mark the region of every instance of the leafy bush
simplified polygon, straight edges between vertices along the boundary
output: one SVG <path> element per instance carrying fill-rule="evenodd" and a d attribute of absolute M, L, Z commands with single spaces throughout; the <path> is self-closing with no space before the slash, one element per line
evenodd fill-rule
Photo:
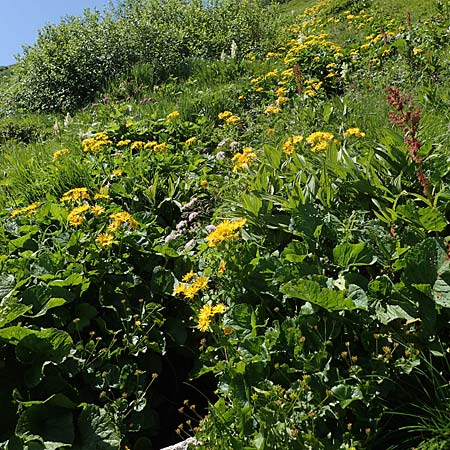
<path fill-rule="evenodd" d="M 72 110 L 92 100 L 108 81 L 130 72 L 135 64 L 151 64 L 155 81 L 160 81 L 176 71 L 188 57 L 218 58 L 222 52 L 229 53 L 234 41 L 240 55 L 253 48 L 258 48 L 268 42 L 275 30 L 274 16 L 268 7 L 260 7 L 256 1 L 248 0 L 241 2 L 229 0 L 211 4 L 173 0 L 158 1 L 150 0 L 144 2 L 128 0 L 118 6 L 103 13 L 86 10 L 82 17 L 67 17 L 58 25 L 47 25 L 40 31 L 35 45 L 27 47 L 14 72 L 10 94 L 18 107 L 34 110 Z"/>

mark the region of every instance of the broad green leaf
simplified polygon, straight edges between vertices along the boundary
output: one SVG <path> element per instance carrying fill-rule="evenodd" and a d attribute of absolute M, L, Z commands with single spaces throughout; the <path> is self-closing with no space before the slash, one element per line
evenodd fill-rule
<path fill-rule="evenodd" d="M 263 204 L 262 200 L 260 198 L 253 194 L 245 192 L 241 194 L 241 199 L 242 205 L 247 212 L 251 213 L 254 217 L 258 217 L 259 211 L 260 211 Z"/>
<path fill-rule="evenodd" d="M 95 405 L 90 404 L 85 406 L 78 420 L 79 434 L 79 438 L 74 446 L 74 450 L 117 450 L 120 448 L 121 440 L 120 430 L 110 414 L 103 409 Z"/>
<path fill-rule="evenodd" d="M 363 395 L 359 387 L 345 384 L 341 384 L 336 386 L 332 387 L 331 391 L 332 391 L 335 398 L 339 401 L 340 405 L 343 409 L 347 408 L 350 404 L 357 400 L 363 400 Z"/>
<path fill-rule="evenodd" d="M 4 326 L 27 313 L 31 308 L 31 306 L 24 305 L 18 302 L 17 298 L 10 298 L 10 297 L 3 300 L 0 304 L 0 328 L 4 327 Z"/>
<path fill-rule="evenodd" d="M 446 250 L 442 242 L 434 238 L 427 238 L 421 242 L 407 252 L 405 256 L 405 269 L 403 274 L 403 278 L 406 285 L 411 285 L 415 284 L 419 285 L 423 285 L 427 284 L 433 287 L 438 275 L 438 270 L 445 265 L 446 259 Z"/>
<path fill-rule="evenodd" d="M 1 274 L 0 277 L 0 301 L 10 296 L 13 292 L 15 288 L 16 284 L 15 278 L 14 275 L 10 274 Z"/>
<path fill-rule="evenodd" d="M 373 252 L 366 243 L 362 242 L 361 243 L 353 244 L 346 243 L 336 246 L 333 251 L 333 254 L 336 264 L 345 269 L 349 269 L 350 267 L 371 265 L 375 263 L 377 259 Z"/>
<path fill-rule="evenodd" d="M 336 291 L 321 287 L 318 282 L 301 279 L 296 281 L 291 281 L 281 286 L 280 291 L 289 297 L 298 298 L 316 305 L 323 307 L 329 311 L 340 310 L 350 310 L 355 309 L 355 304 L 351 299 L 346 297 L 344 291 Z"/>
<path fill-rule="evenodd" d="M 270 145 L 264 145 L 263 150 L 264 150 L 264 154 L 270 166 L 274 169 L 278 169 L 280 165 L 281 160 L 281 156 L 282 154 L 280 150 Z"/>
<path fill-rule="evenodd" d="M 297 240 L 294 240 L 288 244 L 288 246 L 282 251 L 281 258 L 289 262 L 297 263 L 302 262 L 306 258 L 308 254 L 308 250 L 307 245 Z"/>
<path fill-rule="evenodd" d="M 54 448 L 70 447 L 74 441 L 74 436 L 73 415 L 71 411 L 65 408 L 51 406 L 44 404 L 39 405 L 33 405 L 25 409 L 18 419 L 16 429 L 16 435 L 21 438 L 24 442 L 39 440 L 43 442 L 56 443 L 59 445 Z"/>
<path fill-rule="evenodd" d="M 408 321 L 413 321 L 416 319 L 409 314 L 399 305 L 386 305 L 386 307 L 379 306 L 375 309 L 375 313 L 376 317 L 382 324 L 386 325 L 394 320 L 401 319 Z"/>
<path fill-rule="evenodd" d="M 420 208 L 418 212 L 419 214 L 419 220 L 423 227 L 428 231 L 432 231 L 439 232 L 443 231 L 446 227 L 448 223 L 445 216 L 436 208 L 426 207 L 428 208 Z"/>

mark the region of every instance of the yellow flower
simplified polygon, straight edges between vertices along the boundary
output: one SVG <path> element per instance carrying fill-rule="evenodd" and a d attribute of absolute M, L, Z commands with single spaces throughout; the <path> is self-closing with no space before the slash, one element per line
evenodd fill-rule
<path fill-rule="evenodd" d="M 108 194 L 98 193 L 94 195 L 94 200 L 101 199 L 108 199 L 110 198 Z"/>
<path fill-rule="evenodd" d="M 95 205 L 90 207 L 91 212 L 96 216 L 98 216 L 104 212 L 105 212 L 105 208 L 103 206 L 97 205 Z"/>
<path fill-rule="evenodd" d="M 173 120 L 178 118 L 179 116 L 180 118 L 180 112 L 176 111 L 174 111 L 170 113 L 167 116 L 167 120 Z"/>
<path fill-rule="evenodd" d="M 322 132 L 314 132 L 306 138 L 306 142 L 311 146 L 311 151 L 314 153 L 318 153 L 323 151 L 327 149 L 329 143 L 334 137 L 332 133 L 326 132 Z"/>
<path fill-rule="evenodd" d="M 122 176 L 123 172 L 121 169 L 116 169 L 112 171 L 112 175 L 119 177 Z"/>
<path fill-rule="evenodd" d="M 195 296 L 200 290 L 201 289 L 197 286 L 192 285 L 188 286 L 187 286 L 184 291 L 184 297 L 187 299 L 192 300 Z"/>
<path fill-rule="evenodd" d="M 206 180 L 202 180 L 200 184 L 202 188 L 207 188 L 208 186 L 208 181 Z"/>
<path fill-rule="evenodd" d="M 157 141 L 150 141 L 145 144 L 144 149 L 150 149 L 156 146 L 157 145 Z"/>
<path fill-rule="evenodd" d="M 218 114 L 218 118 L 222 120 L 224 120 L 234 115 L 233 114 L 233 113 L 229 111 L 225 111 L 223 112 Z"/>
<path fill-rule="evenodd" d="M 109 216 L 112 221 L 108 227 L 108 230 L 112 231 L 116 231 L 122 224 L 126 223 L 133 229 L 137 228 L 137 221 L 127 212 L 122 211 L 118 213 L 114 213 Z"/>
<path fill-rule="evenodd" d="M 154 146 L 154 151 L 157 152 L 167 150 L 168 147 L 166 143 L 160 143 L 162 144 L 158 144 Z"/>
<path fill-rule="evenodd" d="M 288 138 L 288 140 L 284 143 L 282 148 L 284 153 L 288 154 L 292 154 L 294 151 L 294 146 L 292 138 Z"/>
<path fill-rule="evenodd" d="M 221 260 L 219 264 L 218 270 L 217 271 L 219 275 L 223 275 L 223 274 L 226 270 L 226 261 L 222 260 Z"/>
<path fill-rule="evenodd" d="M 413 51 L 413 55 L 415 56 L 419 54 L 423 53 L 423 49 L 419 48 L 414 48 Z"/>
<path fill-rule="evenodd" d="M 35 202 L 29 205 L 12 211 L 11 214 L 12 217 L 16 217 L 22 213 L 27 213 L 28 216 L 32 216 L 40 205 L 40 203 L 39 202 Z"/>
<path fill-rule="evenodd" d="M 267 114 L 279 114 L 277 113 L 281 112 L 281 108 L 278 107 L 273 105 L 268 105 L 270 106 L 267 106 L 264 112 Z"/>
<path fill-rule="evenodd" d="M 198 139 L 195 136 L 190 138 L 189 138 L 184 142 L 186 146 L 187 145 L 188 146 L 195 142 Z"/>
<path fill-rule="evenodd" d="M 182 281 L 185 282 L 189 282 L 195 275 L 195 271 L 194 273 L 191 269 L 191 271 L 187 273 L 182 277 Z"/>
<path fill-rule="evenodd" d="M 226 220 L 217 225 L 214 231 L 213 231 L 206 237 L 206 241 L 207 241 L 210 247 L 214 247 L 221 242 L 233 240 L 239 236 L 239 230 L 246 224 L 246 219 L 242 218 L 231 221 Z"/>
<path fill-rule="evenodd" d="M 174 290 L 173 295 L 179 295 L 184 294 L 184 293 L 186 289 L 186 285 L 185 283 L 181 283 L 177 285 Z"/>
<path fill-rule="evenodd" d="M 141 150 L 145 147 L 146 143 L 142 141 L 134 141 L 131 145 L 131 150 Z"/>
<path fill-rule="evenodd" d="M 302 142 L 303 140 L 304 139 L 302 135 L 294 135 L 292 138 L 293 145 L 294 144 L 298 144 Z"/>
<path fill-rule="evenodd" d="M 114 238 L 112 234 L 106 233 L 100 233 L 96 240 L 98 244 L 102 247 L 112 246 Z"/>
<path fill-rule="evenodd" d="M 361 138 L 366 136 L 367 135 L 358 128 L 350 128 L 344 132 L 344 137 L 353 136 L 358 138 L 362 137 Z"/>
<path fill-rule="evenodd" d="M 84 222 L 84 218 L 78 215 L 74 214 L 69 214 L 68 217 L 68 222 L 71 226 L 76 227 L 80 225 Z"/>
<path fill-rule="evenodd" d="M 60 149 L 62 150 L 58 150 L 53 153 L 53 162 L 57 161 L 60 157 L 60 156 L 67 155 L 70 153 L 70 150 L 66 149 Z"/>
<path fill-rule="evenodd" d="M 89 195 L 86 188 L 82 187 L 84 188 L 75 188 L 70 190 L 65 193 L 61 199 L 62 203 L 63 202 L 82 200 L 89 200 Z"/>
<path fill-rule="evenodd" d="M 200 276 L 192 283 L 192 287 L 194 287 L 198 289 L 199 290 L 203 290 L 207 289 L 209 281 L 208 277 Z"/>
<path fill-rule="evenodd" d="M 235 115 L 231 115 L 233 116 L 228 117 L 225 121 L 227 125 L 230 125 L 239 122 L 241 120 L 239 116 Z"/>
<path fill-rule="evenodd" d="M 121 147 L 128 146 L 131 142 L 130 138 L 125 140 L 120 140 L 116 145 L 117 147 Z"/>
<path fill-rule="evenodd" d="M 227 307 L 223 304 L 217 304 L 217 305 L 213 307 L 212 313 L 215 314 L 221 314 L 225 312 L 226 308 Z"/>
<path fill-rule="evenodd" d="M 256 155 L 253 151 L 253 147 L 244 147 L 242 151 L 242 153 L 237 153 L 233 156 L 232 161 L 236 163 L 235 164 L 233 168 L 233 172 L 237 172 L 240 169 L 248 168 L 256 157 Z"/>
<path fill-rule="evenodd" d="M 205 304 L 201 309 L 199 313 L 197 328 L 202 332 L 206 332 L 210 326 L 211 324 L 211 317 L 213 316 L 212 309 L 211 305 Z"/>

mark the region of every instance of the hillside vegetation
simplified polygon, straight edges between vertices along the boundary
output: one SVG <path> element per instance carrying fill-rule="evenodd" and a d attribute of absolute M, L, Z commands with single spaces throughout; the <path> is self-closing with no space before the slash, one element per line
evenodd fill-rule
<path fill-rule="evenodd" d="M 227 0 L 209 5 L 199 2 L 129 0 L 102 13 L 89 12 L 43 30 L 36 43 L 0 81 L 0 168 L 2 172 L 0 199 L 0 408 L 0 449 L 151 450 L 196 435 L 199 450 L 449 449 L 450 347 L 450 128 L 450 78 L 449 67 L 450 2 L 425 0 L 413 3 L 375 0 L 296 0 L 276 5 Z"/>

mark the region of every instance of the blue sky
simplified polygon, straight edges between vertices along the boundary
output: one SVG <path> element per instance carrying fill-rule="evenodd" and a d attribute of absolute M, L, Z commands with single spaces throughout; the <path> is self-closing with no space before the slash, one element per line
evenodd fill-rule
<path fill-rule="evenodd" d="M 108 0 L 1 0 L 0 23 L 0 66 L 14 64 L 16 55 L 22 52 L 22 45 L 29 44 L 33 44 L 36 39 L 38 30 L 47 23 L 57 24 L 64 15 L 80 15 L 85 8 L 96 8 L 101 10 L 108 4 Z"/>

